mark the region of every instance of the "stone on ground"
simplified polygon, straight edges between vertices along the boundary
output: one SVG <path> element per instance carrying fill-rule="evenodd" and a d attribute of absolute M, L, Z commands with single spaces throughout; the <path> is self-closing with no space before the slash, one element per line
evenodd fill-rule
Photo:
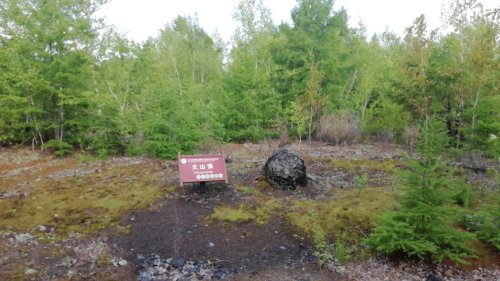
<path fill-rule="evenodd" d="M 269 181 L 273 187 L 288 190 L 295 190 L 297 186 L 305 186 L 307 183 L 306 167 L 302 158 L 298 155 L 285 149 L 276 152 L 269 158 L 264 167 L 265 172 Z"/>

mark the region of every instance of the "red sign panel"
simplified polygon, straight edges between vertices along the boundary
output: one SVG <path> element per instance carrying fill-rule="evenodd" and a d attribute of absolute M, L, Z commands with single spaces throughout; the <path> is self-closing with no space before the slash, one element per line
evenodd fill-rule
<path fill-rule="evenodd" d="M 183 186 L 183 183 L 199 182 L 218 181 L 223 181 L 228 182 L 225 164 L 224 155 L 200 155 L 184 156 L 179 154 L 178 157 L 179 174 L 180 180 L 180 185 Z"/>

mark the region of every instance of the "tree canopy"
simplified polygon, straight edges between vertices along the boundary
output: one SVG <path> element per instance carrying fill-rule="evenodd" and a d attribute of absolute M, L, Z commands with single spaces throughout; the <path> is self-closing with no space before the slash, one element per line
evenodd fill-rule
<path fill-rule="evenodd" d="M 127 154 L 172 158 L 179 152 L 192 152 L 209 143 L 254 141 L 286 135 L 298 139 L 319 139 L 339 143 L 373 139 L 403 143 L 406 131 L 432 117 L 441 120 L 450 139 L 448 145 L 456 148 L 479 149 L 495 159 L 500 156 L 499 42 L 499 10 L 486 10 L 476 1 L 455 1 L 450 6 L 444 22 L 449 32 L 428 29 L 425 15 L 418 16 L 402 38 L 390 33 L 377 34 L 367 39 L 364 26 L 348 27 L 348 11 L 336 8 L 332 0 L 299 0 L 291 13 L 292 23 L 273 24 L 269 11 L 260 0 L 241 0 L 234 14 L 238 24 L 230 51 L 218 38 L 209 36 L 199 25 L 196 17 L 180 16 L 164 26 L 157 36 L 141 43 L 131 41 L 104 24 L 94 15 L 104 0 L 8 0 L 0 2 L 0 143 L 4 145 L 25 144 L 41 149 L 50 148 L 63 154 L 74 148 L 102 154 Z"/>

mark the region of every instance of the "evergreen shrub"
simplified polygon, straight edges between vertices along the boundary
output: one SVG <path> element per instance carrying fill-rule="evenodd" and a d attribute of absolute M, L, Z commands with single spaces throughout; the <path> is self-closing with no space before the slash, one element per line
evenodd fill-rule
<path fill-rule="evenodd" d="M 439 156 L 443 147 L 447 142 L 445 132 L 433 121 L 428 121 L 422 131 L 419 145 L 421 156 L 420 160 L 409 160 L 409 170 L 402 172 L 401 178 L 405 192 L 400 199 L 400 208 L 383 214 L 379 223 L 370 236 L 365 242 L 371 247 L 386 254 L 394 254 L 399 253 L 420 258 L 430 257 L 437 262 L 447 259 L 460 263 L 466 263 L 465 258 L 472 256 L 470 248 L 466 246 L 466 242 L 474 237 L 469 233 L 459 230 L 456 225 L 457 215 L 455 201 L 453 197 L 457 188 L 452 174 L 448 169 L 446 164 Z"/>

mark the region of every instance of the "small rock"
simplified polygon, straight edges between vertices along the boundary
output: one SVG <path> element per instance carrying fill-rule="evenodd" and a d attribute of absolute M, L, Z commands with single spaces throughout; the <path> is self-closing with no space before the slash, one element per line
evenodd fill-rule
<path fill-rule="evenodd" d="M 150 281 L 149 274 L 147 271 L 141 271 L 140 274 L 140 281 Z"/>
<path fill-rule="evenodd" d="M 436 275 L 437 274 L 431 273 L 427 276 L 426 281 L 443 281 L 443 279 Z"/>
<path fill-rule="evenodd" d="M 38 225 L 37 228 L 40 232 L 46 232 L 47 229 L 48 228 L 43 225 Z"/>
<path fill-rule="evenodd" d="M 170 279 L 168 280 L 180 280 L 178 281 L 182 280 L 183 274 L 178 272 L 174 272 L 174 273 L 170 275 Z"/>
<path fill-rule="evenodd" d="M 214 243 L 210 241 L 208 244 L 208 247 L 213 247 L 214 245 Z"/>
<path fill-rule="evenodd" d="M 282 250 L 286 250 L 286 247 L 282 245 L 283 246 L 280 246 L 281 251 Z"/>
<path fill-rule="evenodd" d="M 195 267 L 192 267 L 188 269 L 188 273 L 190 274 L 197 273 L 199 272 L 199 268 Z"/>
<path fill-rule="evenodd" d="M 69 271 L 68 269 L 67 276 L 70 278 L 75 277 L 77 275 L 77 271 L 72 269 L 70 269 Z"/>
<path fill-rule="evenodd" d="M 213 275 L 213 278 L 220 279 L 222 279 L 229 273 L 227 269 L 221 268 L 220 268 L 216 270 Z"/>
<path fill-rule="evenodd" d="M 171 265 L 178 269 L 182 268 L 183 267 L 185 263 L 185 259 L 183 257 L 179 257 L 177 258 L 173 260 L 172 259 Z"/>
<path fill-rule="evenodd" d="M 118 261 L 118 265 L 123 266 L 127 266 L 128 264 L 128 263 L 125 259 L 121 259 Z"/>
<path fill-rule="evenodd" d="M 307 179 L 312 181 L 315 182 L 317 181 L 317 177 L 313 175 L 307 175 Z"/>
<path fill-rule="evenodd" d="M 31 275 L 37 273 L 37 270 L 29 268 L 27 270 L 26 268 L 25 274 L 27 275 Z"/>
<path fill-rule="evenodd" d="M 63 258 L 60 265 L 64 267 L 67 267 L 68 268 L 72 266 L 76 263 L 76 260 L 75 260 L 70 257 L 66 257 L 64 258 Z"/>
<path fill-rule="evenodd" d="M 164 267 L 159 267 L 158 266 L 157 271 L 159 275 L 163 275 L 163 274 L 167 273 L 167 269 Z"/>
<path fill-rule="evenodd" d="M 31 234 L 27 233 L 23 233 L 15 235 L 15 240 L 20 244 L 27 244 L 34 237 Z"/>

